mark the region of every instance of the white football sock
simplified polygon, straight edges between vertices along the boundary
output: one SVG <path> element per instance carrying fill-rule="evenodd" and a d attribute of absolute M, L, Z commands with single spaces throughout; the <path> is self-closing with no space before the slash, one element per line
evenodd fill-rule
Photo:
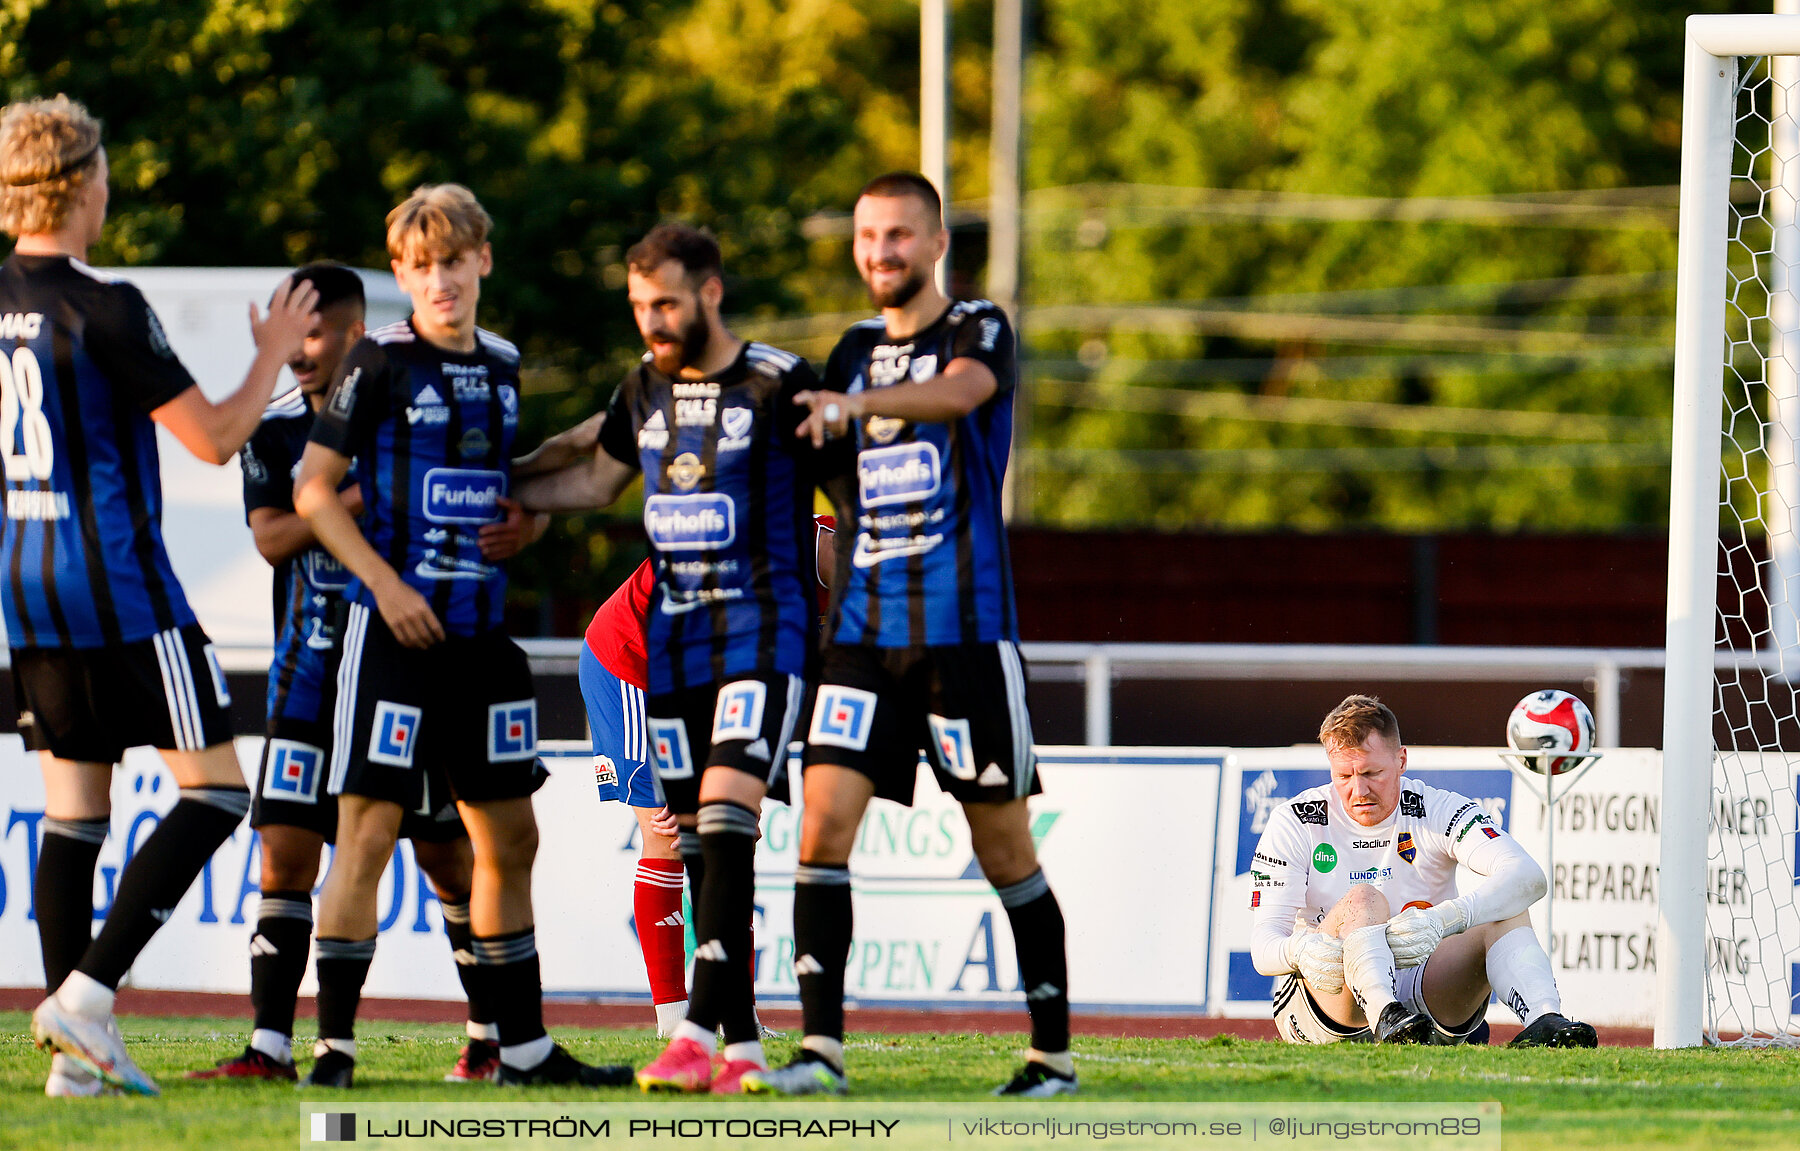
<path fill-rule="evenodd" d="M 526 1042 L 510 1046 L 502 1046 L 500 1052 L 502 1062 L 505 1066 L 518 1070 L 529 1070 L 542 1064 L 554 1051 L 554 1041 L 547 1034 Z"/>
<path fill-rule="evenodd" d="M 1075 1072 L 1072 1054 L 1067 1050 L 1060 1052 L 1046 1052 L 1030 1047 L 1026 1052 L 1026 1061 L 1031 1062 L 1038 1062 L 1063 1075 L 1073 1077 Z"/>
<path fill-rule="evenodd" d="M 748 1060 L 762 1067 L 767 1068 L 766 1057 L 759 1039 L 745 1042 L 729 1044 L 724 1047 L 724 1058 L 729 1061 Z"/>
<path fill-rule="evenodd" d="M 112 1013 L 115 1000 L 115 993 L 93 978 L 79 971 L 72 971 L 57 990 L 55 997 L 61 1006 L 69 1012 L 89 1018 L 103 1019 Z"/>
<path fill-rule="evenodd" d="M 1388 1004 L 1396 1001 L 1394 959 L 1386 939 L 1386 923 L 1351 930 L 1343 936 L 1345 982 L 1361 1005 L 1370 1027 L 1375 1025 Z"/>
<path fill-rule="evenodd" d="M 290 1064 L 294 1062 L 290 1037 L 272 1029 L 259 1029 L 253 1030 L 249 1045 L 253 1049 L 281 1063 Z"/>
<path fill-rule="evenodd" d="M 1560 997 L 1549 959 L 1530 927 L 1520 927 L 1494 942 L 1486 954 L 1486 970 L 1490 985 L 1499 999 L 1528 1025 L 1544 1014 L 1561 1011 Z"/>
<path fill-rule="evenodd" d="M 466 1034 L 469 1039 L 491 1042 L 497 1044 L 499 1039 L 499 1031 L 497 1023 L 479 1023 L 472 1021 L 466 1021 L 465 1026 Z"/>
<path fill-rule="evenodd" d="M 657 1021 L 657 1038 L 669 1038 L 674 1035 L 676 1027 L 686 1018 L 688 1003 L 687 999 L 665 1003 L 654 1004 Z"/>
<path fill-rule="evenodd" d="M 841 1040 L 819 1035 L 805 1035 L 800 1043 L 802 1049 L 811 1051 L 821 1056 L 835 1069 L 842 1070 L 844 1066 L 844 1050 Z"/>

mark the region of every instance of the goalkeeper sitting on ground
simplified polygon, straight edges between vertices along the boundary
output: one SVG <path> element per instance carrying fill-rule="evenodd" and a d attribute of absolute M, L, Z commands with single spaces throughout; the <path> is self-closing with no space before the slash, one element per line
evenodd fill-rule
<path fill-rule="evenodd" d="M 1548 890 L 1542 869 L 1471 799 L 1403 778 L 1406 756 L 1393 711 L 1372 696 L 1349 696 L 1325 718 L 1319 733 L 1331 768 L 1331 784 L 1305 791 L 1276 809 L 1255 851 L 1252 954 L 1258 972 L 1279 977 L 1273 1008 L 1278 1032 L 1288 1042 L 1485 1043 L 1485 1016 L 1491 990 L 1526 1024 L 1511 1046 L 1595 1047 L 1595 1029 L 1560 1015 L 1560 998 L 1548 958 L 1532 931 L 1527 909 Z M 1454 879 L 1459 862 L 1485 879 L 1476 889 L 1459 896 Z"/>

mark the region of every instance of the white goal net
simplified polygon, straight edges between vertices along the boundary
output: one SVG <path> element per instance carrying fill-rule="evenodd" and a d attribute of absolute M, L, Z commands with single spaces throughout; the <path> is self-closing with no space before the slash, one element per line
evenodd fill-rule
<path fill-rule="evenodd" d="M 1711 599 L 1711 794 L 1705 838 L 1703 1038 L 1706 1043 L 1800 1043 L 1800 870 L 1797 865 L 1800 778 L 1800 439 L 1800 246 L 1794 199 L 1800 183 L 1800 58 L 1739 56 L 1714 62 L 1729 81 L 1732 130 L 1726 210 L 1723 339 L 1722 391 L 1716 397 L 1721 421 L 1711 477 L 1697 469 L 1695 486 L 1717 488 L 1718 565 L 1712 586 L 1691 589 Z M 1670 702 L 1681 674 L 1673 641 L 1676 607 L 1671 583 Z M 1684 808 L 1677 804 L 1665 835 L 1682 835 Z M 1686 416 L 1677 397 L 1677 454 Z M 1681 771 L 1681 756 L 1670 754 L 1665 770 Z M 1664 890 L 1671 879 L 1665 854 Z"/>

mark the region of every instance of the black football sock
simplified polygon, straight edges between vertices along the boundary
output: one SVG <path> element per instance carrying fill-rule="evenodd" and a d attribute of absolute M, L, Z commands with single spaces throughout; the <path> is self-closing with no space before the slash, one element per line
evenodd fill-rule
<path fill-rule="evenodd" d="M 255 930 L 250 942 L 251 992 L 255 1030 L 276 1033 L 291 1040 L 298 991 L 305 973 L 313 925 L 311 895 L 304 890 L 275 890 L 262 893 Z"/>
<path fill-rule="evenodd" d="M 704 887 L 696 893 L 694 922 L 696 945 L 693 984 L 687 1021 L 707 1030 L 723 1025 L 726 1044 L 757 1041 L 760 1034 L 755 1020 L 753 991 L 748 965 L 752 944 L 751 920 L 754 901 L 754 850 L 759 821 L 756 812 L 738 804 L 720 801 L 702 805 L 699 814 L 699 837 L 704 857 Z"/>
<path fill-rule="evenodd" d="M 476 960 L 472 944 L 469 903 L 466 899 L 459 902 L 440 902 L 445 928 L 460 981 L 464 989 L 468 1004 L 468 1032 L 471 1037 L 497 1041 L 498 1034 L 489 992 L 484 978 L 486 973 Z"/>
<path fill-rule="evenodd" d="M 1070 1034 L 1064 918 L 1041 868 L 1020 882 L 997 891 L 1010 920 L 1032 1028 L 1031 1047 L 1050 1054 L 1068 1051 Z"/>
<path fill-rule="evenodd" d="M 703 886 L 706 869 L 704 855 L 699 834 L 697 829 L 682 828 L 678 835 L 677 846 L 687 878 L 687 891 L 693 910 L 697 913 L 699 898 Z"/>
<path fill-rule="evenodd" d="M 485 993 L 490 996 L 498 1029 L 502 1060 L 509 1066 L 524 1070 L 537 1065 L 550 1053 L 550 1043 L 543 1024 L 540 962 L 536 949 L 534 928 L 492 936 L 474 936 L 470 942 L 481 971 Z"/>
<path fill-rule="evenodd" d="M 361 995 L 376 949 L 376 937 L 358 940 L 321 936 L 317 941 L 316 972 L 319 986 L 317 1000 L 319 1044 L 355 1057 L 355 1022 Z"/>
<path fill-rule="evenodd" d="M 823 1036 L 841 1042 L 844 1029 L 844 987 L 846 966 L 853 933 L 853 906 L 849 866 L 801 864 L 796 869 L 793 917 L 795 936 L 795 968 L 802 1006 L 804 1036 Z"/>
<path fill-rule="evenodd" d="M 207 787 L 181 789 L 179 800 L 126 865 L 114 903 L 101 930 L 76 968 L 106 987 L 115 989 L 138 955 L 167 919 L 215 850 L 230 837 L 249 809 L 251 797 L 245 788 Z"/>
<path fill-rule="evenodd" d="M 110 819 L 68 820 L 46 818 L 33 891 L 33 899 L 48 994 L 55 992 L 93 941 L 93 884 L 97 859 L 110 824 Z"/>

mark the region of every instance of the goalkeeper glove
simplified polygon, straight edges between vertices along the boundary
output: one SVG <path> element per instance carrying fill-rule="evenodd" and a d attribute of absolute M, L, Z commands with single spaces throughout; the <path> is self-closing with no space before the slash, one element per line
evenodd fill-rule
<path fill-rule="evenodd" d="M 1429 908 L 1409 907 L 1388 921 L 1386 935 L 1396 966 L 1402 968 L 1425 964 L 1445 937 L 1460 933 L 1469 927 L 1468 907 L 1461 899 L 1453 899 Z"/>
<path fill-rule="evenodd" d="M 1343 947 L 1340 939 L 1314 931 L 1291 935 L 1287 945 L 1287 955 L 1290 966 L 1301 974 L 1310 987 L 1324 993 L 1332 994 L 1342 991 L 1344 984 Z"/>

